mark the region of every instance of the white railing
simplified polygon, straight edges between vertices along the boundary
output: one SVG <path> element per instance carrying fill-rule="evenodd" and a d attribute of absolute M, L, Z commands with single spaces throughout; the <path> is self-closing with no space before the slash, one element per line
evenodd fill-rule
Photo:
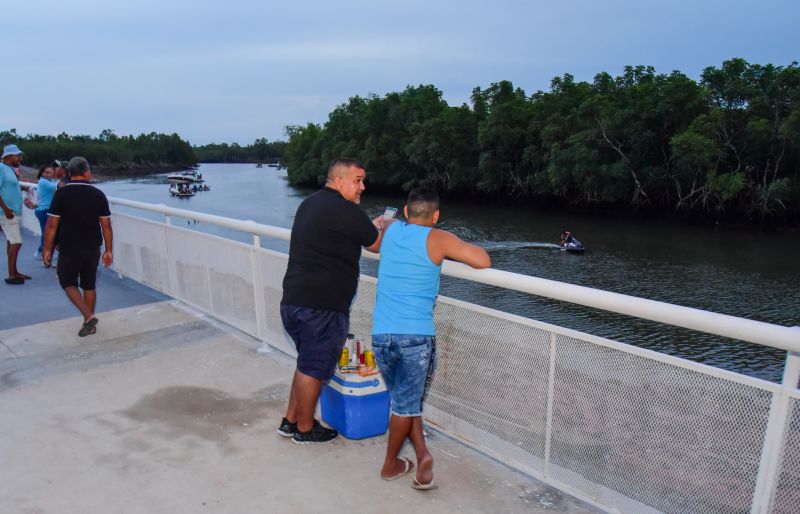
<path fill-rule="evenodd" d="M 438 369 L 426 408 L 426 418 L 444 431 L 517 468 L 606 509 L 622 512 L 800 512 L 800 357 L 800 330 L 497 270 L 477 270 L 447 261 L 442 274 L 786 350 L 788 359 L 780 385 L 441 296 L 436 306 Z M 287 255 L 261 248 L 261 236 L 289 240 L 290 230 L 159 205 L 109 198 L 115 209 L 115 270 L 203 310 L 291 355 L 295 348 L 283 330 L 278 312 Z M 351 331 L 367 339 L 370 333 L 375 279 L 363 275 L 351 316 Z M 175 216 L 252 234 L 251 245 L 171 225 Z M 121 207 L 165 215 L 164 222 L 150 221 L 116 211 Z M 38 225 L 28 213 L 28 225 L 38 232 Z"/>

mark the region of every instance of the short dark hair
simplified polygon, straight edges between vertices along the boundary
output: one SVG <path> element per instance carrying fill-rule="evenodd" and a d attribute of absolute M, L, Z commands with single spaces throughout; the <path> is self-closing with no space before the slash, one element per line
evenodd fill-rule
<path fill-rule="evenodd" d="M 70 177 L 81 176 L 90 169 L 88 161 L 83 157 L 76 156 L 71 159 L 68 165 L 68 169 Z"/>
<path fill-rule="evenodd" d="M 428 218 L 432 216 L 435 211 L 439 210 L 440 202 L 438 193 L 433 189 L 425 187 L 419 187 L 411 190 L 406 203 L 409 217 L 424 218 Z"/>
<path fill-rule="evenodd" d="M 341 156 L 334 159 L 330 164 L 328 170 L 329 174 L 333 169 L 338 166 L 350 167 L 354 166 L 359 168 L 364 169 L 364 165 L 359 159 L 345 156 Z"/>

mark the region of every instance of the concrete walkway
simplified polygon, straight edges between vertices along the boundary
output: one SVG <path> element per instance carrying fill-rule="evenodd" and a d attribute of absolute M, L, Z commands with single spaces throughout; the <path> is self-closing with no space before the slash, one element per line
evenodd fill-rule
<path fill-rule="evenodd" d="M 40 258 L 32 256 L 39 243 L 39 237 L 23 229 L 23 244 L 18 260 L 18 268 L 20 272 L 34 277 L 23 285 L 12 286 L 0 281 L 0 301 L 2 305 L 0 312 L 0 329 L 23 326 L 75 316 L 78 312 L 67 299 L 58 283 L 55 267 L 45 268 Z M 97 288 L 98 294 L 97 313 L 137 305 L 166 300 L 168 297 L 136 282 L 128 280 L 119 280 L 117 274 L 100 266 L 98 274 Z M 5 255 L 1 255 L 0 262 L 2 277 L 6 277 Z M 5 238 L 0 234 L 0 242 L 5 248 Z M 80 321 L 75 331 L 80 328 Z"/>
<path fill-rule="evenodd" d="M 0 301 L 4 307 L 0 336 L 0 510 L 3 514 L 79 513 L 241 513 L 262 512 L 467 513 L 598 512 L 587 505 L 488 458 L 433 430 L 429 433 L 439 491 L 417 492 L 409 486 L 412 476 L 385 483 L 378 475 L 385 447 L 385 436 L 355 442 L 343 438 L 326 445 L 298 446 L 274 433 L 284 409 L 294 362 L 280 352 L 259 353 L 260 342 L 172 300 L 161 301 L 158 294 L 109 274 L 97 288 L 100 299 L 119 296 L 131 299 L 131 305 L 100 313 L 97 335 L 78 338 L 79 317 L 51 306 L 52 320 L 38 323 L 7 322 L 6 304 L 21 301 L 33 309 L 44 302 L 29 295 L 63 295 L 59 289 L 39 291 L 26 285 L 13 290 L 0 289 Z M 29 311 L 19 307 L 20 317 Z"/>

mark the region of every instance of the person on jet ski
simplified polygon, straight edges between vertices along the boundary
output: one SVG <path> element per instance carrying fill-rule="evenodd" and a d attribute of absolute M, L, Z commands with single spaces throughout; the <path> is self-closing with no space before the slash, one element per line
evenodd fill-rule
<path fill-rule="evenodd" d="M 572 236 L 570 231 L 564 231 L 562 232 L 561 237 L 561 246 L 564 247 L 568 245 L 570 243 L 575 241 L 574 237 Z"/>

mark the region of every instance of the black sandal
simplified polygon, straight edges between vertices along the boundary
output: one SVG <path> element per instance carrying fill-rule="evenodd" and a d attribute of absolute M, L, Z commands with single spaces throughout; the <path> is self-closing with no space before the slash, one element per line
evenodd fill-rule
<path fill-rule="evenodd" d="M 82 326 L 78 334 L 81 338 L 94 333 L 93 329 L 94 329 L 98 322 L 98 318 L 93 317 L 85 322 Z"/>

